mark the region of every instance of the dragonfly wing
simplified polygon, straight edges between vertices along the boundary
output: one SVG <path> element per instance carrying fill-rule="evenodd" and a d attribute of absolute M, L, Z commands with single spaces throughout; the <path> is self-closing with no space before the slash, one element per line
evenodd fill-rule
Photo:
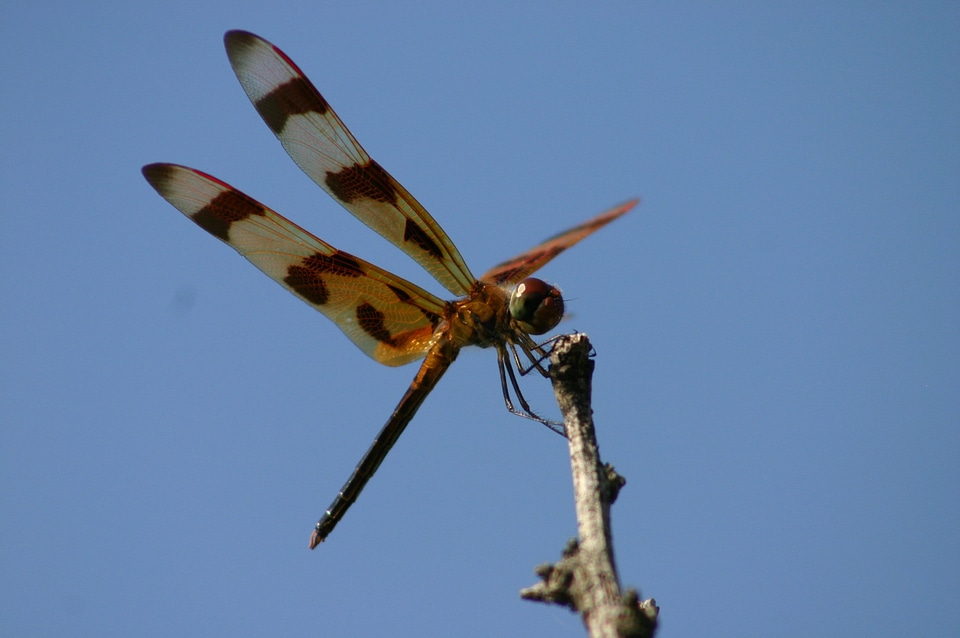
<path fill-rule="evenodd" d="M 253 34 L 242 31 L 230 31 L 225 36 L 225 46 L 232 66 L 243 88 L 261 116 L 299 167 L 348 211 L 409 255 L 446 288 L 456 295 L 465 295 L 475 280 L 456 247 L 436 221 L 410 193 L 368 155 L 322 96 L 290 58 L 272 44 Z"/>
<path fill-rule="evenodd" d="M 333 247 L 230 185 L 197 170 L 173 164 L 151 164 L 143 168 L 144 176 L 160 195 L 205 230 L 228 244 L 273 279 L 335 322 L 354 343 L 374 359 L 387 365 L 401 365 L 424 356 L 432 345 L 435 331 L 445 315 L 445 302 L 419 287 L 372 264 Z"/>
<path fill-rule="evenodd" d="M 640 200 L 634 199 L 617 206 L 577 226 L 562 232 L 550 238 L 533 248 L 496 266 L 481 276 L 480 280 L 502 284 L 515 284 L 532 274 L 569 247 L 631 210 Z"/>

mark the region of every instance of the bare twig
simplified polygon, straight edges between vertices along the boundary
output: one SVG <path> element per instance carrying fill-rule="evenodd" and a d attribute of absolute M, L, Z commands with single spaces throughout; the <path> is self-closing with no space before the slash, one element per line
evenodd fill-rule
<path fill-rule="evenodd" d="M 559 338 L 552 351 L 550 370 L 556 396 L 562 412 L 569 445 L 580 540 L 569 540 L 558 563 L 539 566 L 536 570 L 542 581 L 521 591 L 521 598 L 563 605 L 579 612 L 591 637 L 652 636 L 656 628 L 659 609 L 653 599 L 640 601 L 637 592 L 631 589 L 622 595 L 614 560 L 610 523 L 610 508 L 625 480 L 617 475 L 610 465 L 601 465 L 592 417 L 591 398 L 591 382 L 594 365 L 592 348 L 585 334 L 573 334 Z"/>

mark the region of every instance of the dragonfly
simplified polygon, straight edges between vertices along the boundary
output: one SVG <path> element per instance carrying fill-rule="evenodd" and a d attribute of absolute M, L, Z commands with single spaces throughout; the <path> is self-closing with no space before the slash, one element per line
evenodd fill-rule
<path fill-rule="evenodd" d="M 399 366 L 423 358 L 418 372 L 375 440 L 313 530 L 308 545 L 312 549 L 325 540 L 358 497 L 419 408 L 464 347 L 495 348 L 504 400 L 509 411 L 550 424 L 532 412 L 521 392 L 517 377 L 535 369 L 547 376 L 541 363 L 548 355 L 547 345 L 533 340 L 555 328 L 564 316 L 564 299 L 556 287 L 529 276 L 572 245 L 628 212 L 639 200 L 630 200 L 563 232 L 475 278 L 451 239 L 418 201 L 382 167 L 368 155 L 313 84 L 283 51 L 250 32 L 236 30 L 225 33 L 225 47 L 232 67 L 249 99 L 296 165 L 350 213 L 406 253 L 457 299 L 447 301 L 388 271 L 330 245 L 234 187 L 204 172 L 178 164 L 156 163 L 143 166 L 143 176 L 162 197 L 207 232 L 229 245 L 271 278 L 333 321 L 363 352 L 384 365 Z M 513 406 L 511 389 L 521 407 Z"/>

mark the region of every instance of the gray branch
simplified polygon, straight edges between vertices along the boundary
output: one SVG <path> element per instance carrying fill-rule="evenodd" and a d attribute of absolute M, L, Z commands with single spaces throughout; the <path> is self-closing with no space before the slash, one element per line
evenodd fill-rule
<path fill-rule="evenodd" d="M 542 580 L 534 586 L 521 590 L 521 598 L 566 606 L 580 614 L 590 637 L 653 636 L 656 629 L 659 609 L 653 599 L 640 601 L 638 593 L 631 588 L 622 594 L 614 560 L 610 521 L 610 507 L 625 482 L 610 466 L 601 464 L 592 417 L 591 398 L 591 383 L 594 366 L 592 348 L 585 334 L 572 334 L 559 338 L 552 351 L 550 372 L 556 397 L 562 413 L 570 451 L 579 538 L 568 541 L 559 563 L 541 565 L 535 570 Z"/>

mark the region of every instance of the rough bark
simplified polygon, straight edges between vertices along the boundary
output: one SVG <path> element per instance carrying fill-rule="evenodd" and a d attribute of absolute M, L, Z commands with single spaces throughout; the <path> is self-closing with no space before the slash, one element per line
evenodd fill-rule
<path fill-rule="evenodd" d="M 563 605 L 579 613 L 590 637 L 652 636 L 656 629 L 659 610 L 654 599 L 640 601 L 638 593 L 631 588 L 622 594 L 614 558 L 610 521 L 610 507 L 625 482 L 610 466 L 601 464 L 592 416 L 591 399 L 591 383 L 594 366 L 592 346 L 584 333 L 559 338 L 552 351 L 550 372 L 556 397 L 564 419 L 564 425 L 569 444 L 578 527 L 578 539 L 569 540 L 558 563 L 538 566 L 535 571 L 543 579 L 535 585 L 521 591 L 521 598 Z"/>

